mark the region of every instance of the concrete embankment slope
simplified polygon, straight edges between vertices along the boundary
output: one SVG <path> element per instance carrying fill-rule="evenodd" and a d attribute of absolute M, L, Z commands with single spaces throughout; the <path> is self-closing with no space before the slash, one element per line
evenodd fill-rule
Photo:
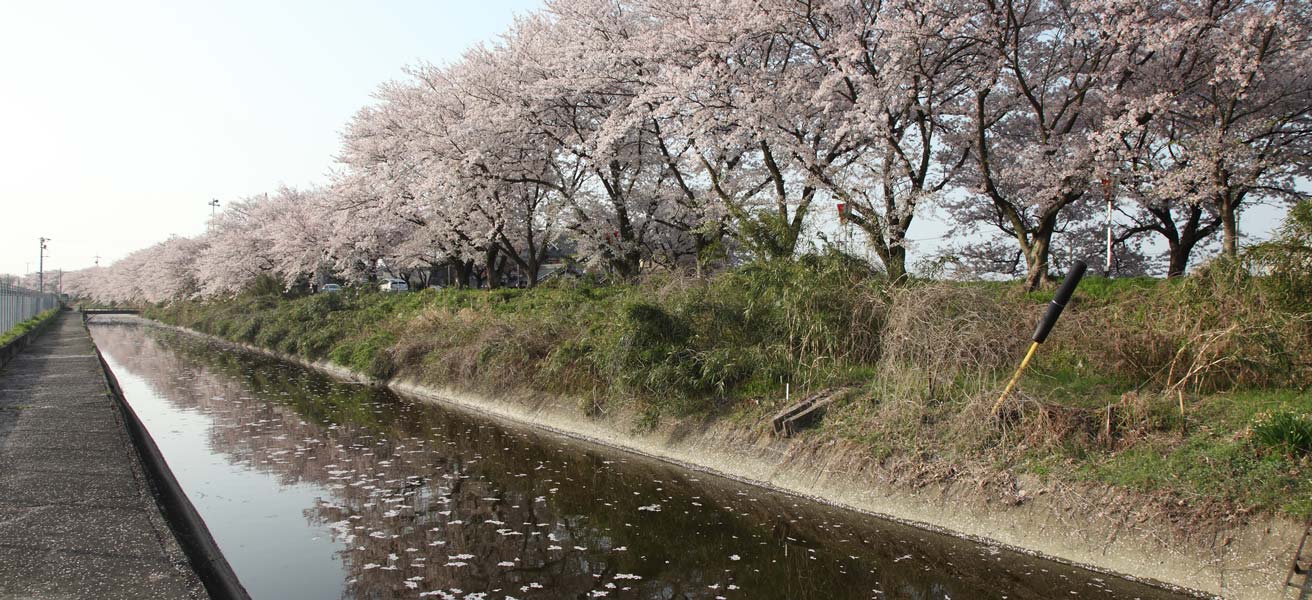
<path fill-rule="evenodd" d="M 127 431 L 124 415 L 110 391 L 98 355 L 79 314 L 63 312 L 47 331 L 0 370 L 0 598 L 201 599 L 210 597 L 162 515 L 140 457 Z"/>
<path fill-rule="evenodd" d="M 539 394 L 519 394 L 491 397 L 448 388 L 434 388 L 414 381 L 392 380 L 387 385 L 405 395 L 523 423 L 765 487 L 796 494 L 906 524 L 991 544 L 1111 574 L 1145 581 L 1201 597 L 1217 597 L 1232 600 L 1278 600 L 1286 597 L 1285 578 L 1302 526 L 1284 517 L 1265 516 L 1221 524 L 1204 531 L 1182 529 L 1152 498 L 1104 485 L 1039 481 L 1033 477 L 1017 477 L 998 482 L 965 477 L 940 481 L 910 482 L 887 471 L 861 447 L 830 442 L 815 444 L 806 439 L 780 440 L 752 424 L 685 422 L 640 432 L 623 415 L 584 417 L 576 400 Z M 1180 507 L 1176 518 L 1188 519 L 1188 507 Z M 320 366 L 329 373 L 341 368 Z"/>

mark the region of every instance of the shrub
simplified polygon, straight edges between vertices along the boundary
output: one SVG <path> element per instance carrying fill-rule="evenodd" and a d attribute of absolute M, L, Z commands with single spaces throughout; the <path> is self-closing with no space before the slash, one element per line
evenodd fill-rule
<path fill-rule="evenodd" d="M 1013 365 L 1028 341 L 1028 325 L 1033 306 L 981 288 L 949 283 L 933 283 L 908 287 L 892 292 L 892 304 L 882 336 L 883 364 L 886 370 L 910 366 L 919 367 L 937 382 L 950 381 L 965 372 L 990 372 Z"/>
<path fill-rule="evenodd" d="M 1304 456 L 1312 454 L 1312 416 L 1286 411 L 1281 411 L 1258 416 L 1252 426 L 1254 441 L 1261 446 L 1292 457 Z"/>
<path fill-rule="evenodd" d="M 1263 274 L 1259 284 L 1287 309 L 1304 313 L 1312 311 L 1312 200 L 1304 200 L 1291 208 L 1284 223 L 1275 238 L 1248 250 L 1245 257 L 1251 270 Z"/>

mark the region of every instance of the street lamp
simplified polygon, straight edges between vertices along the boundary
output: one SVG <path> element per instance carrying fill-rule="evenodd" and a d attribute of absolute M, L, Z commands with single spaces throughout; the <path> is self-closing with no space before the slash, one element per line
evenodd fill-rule
<path fill-rule="evenodd" d="M 39 239 L 40 243 L 39 262 L 38 291 L 44 293 L 44 280 L 43 261 L 47 247 L 47 243 L 51 238 L 41 237 Z"/>
<path fill-rule="evenodd" d="M 213 218 L 214 215 L 217 208 L 220 204 L 220 202 L 216 197 L 207 203 L 212 209 L 211 214 Z"/>

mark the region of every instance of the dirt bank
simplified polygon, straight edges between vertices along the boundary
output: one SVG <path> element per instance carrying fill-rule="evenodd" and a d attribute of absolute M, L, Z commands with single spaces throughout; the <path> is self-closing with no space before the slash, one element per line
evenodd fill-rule
<path fill-rule="evenodd" d="M 633 414 L 586 415 L 576 399 L 529 393 L 492 396 L 456 389 L 431 387 L 403 377 L 382 382 L 404 396 L 461 408 L 555 432 L 930 529 L 1002 545 L 1025 552 L 1102 571 L 1205 594 L 1244 600 L 1282 598 L 1284 578 L 1303 526 L 1285 517 L 1221 514 L 1208 507 L 1197 507 L 1101 484 L 1041 482 L 1031 477 L 938 465 L 891 464 L 850 443 L 817 440 L 806 435 L 784 441 L 771 436 L 765 423 L 691 420 L 671 421 L 653 430 L 637 430 Z M 234 345 L 311 367 L 342 379 L 369 380 L 365 376 L 329 362 L 314 362 L 244 344 Z M 178 327 L 162 325 L 229 344 L 233 342 Z"/>

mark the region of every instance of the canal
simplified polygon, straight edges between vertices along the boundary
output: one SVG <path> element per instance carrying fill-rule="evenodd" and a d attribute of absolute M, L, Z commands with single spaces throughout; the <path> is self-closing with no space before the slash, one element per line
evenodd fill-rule
<path fill-rule="evenodd" d="M 384 389 L 340 382 L 311 370 L 194 336 L 137 322 L 92 323 L 91 332 L 124 391 L 243 584 L 256 599 L 421 598 L 488 600 L 555 598 L 933 599 L 1184 598 L 1149 586 L 905 526 L 535 430 L 400 397 Z"/>

